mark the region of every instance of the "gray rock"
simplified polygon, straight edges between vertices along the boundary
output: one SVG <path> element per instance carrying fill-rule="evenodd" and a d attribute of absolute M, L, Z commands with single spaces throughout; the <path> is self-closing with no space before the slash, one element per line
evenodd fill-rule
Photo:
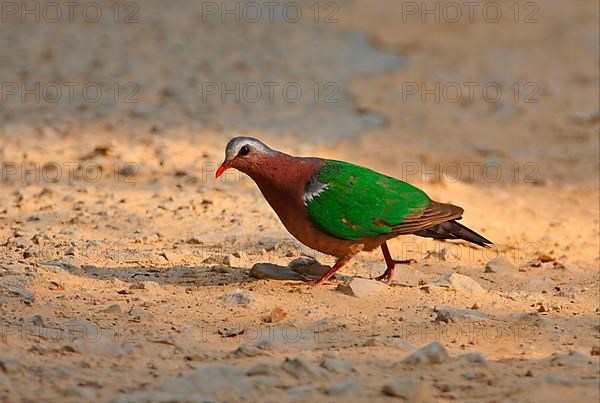
<path fill-rule="evenodd" d="M 253 399 L 256 394 L 243 371 L 236 368 L 223 366 L 205 366 L 184 376 L 170 378 L 162 383 L 144 390 L 123 394 L 115 400 L 120 403 L 139 402 L 171 402 L 178 401 L 191 402 L 224 401 L 236 401 Z"/>
<path fill-rule="evenodd" d="M 222 300 L 226 303 L 231 305 L 244 306 L 248 305 L 257 300 L 249 291 L 240 289 L 232 289 L 218 298 Z"/>
<path fill-rule="evenodd" d="M 328 373 L 322 368 L 316 365 L 307 362 L 301 358 L 286 358 L 281 365 L 281 369 L 296 378 L 301 380 L 306 379 L 323 379 L 328 377 Z"/>
<path fill-rule="evenodd" d="M 366 340 L 362 345 L 366 347 L 385 346 L 389 346 L 399 348 L 405 351 L 411 352 L 417 349 L 413 344 L 406 341 L 400 337 L 386 336 L 382 338 L 370 338 Z"/>
<path fill-rule="evenodd" d="M 20 297 L 22 301 L 26 304 L 30 304 L 34 302 L 35 300 L 34 294 L 24 288 L 16 287 L 8 287 L 7 290 L 9 294 L 15 296 Z"/>
<path fill-rule="evenodd" d="M 486 273 L 501 273 L 506 274 L 518 272 L 517 266 L 512 263 L 507 257 L 503 256 L 499 256 L 493 259 L 492 259 L 485 264 L 484 271 Z"/>
<path fill-rule="evenodd" d="M 24 275 L 28 273 L 27 265 L 19 263 L 14 263 L 10 264 L 5 264 L 0 267 L 4 270 L 0 274 L 5 275 Z"/>
<path fill-rule="evenodd" d="M 347 394 L 358 388 L 360 384 L 357 380 L 349 379 L 332 385 L 325 389 L 325 394 L 332 396 L 338 396 Z"/>
<path fill-rule="evenodd" d="M 301 257 L 291 261 L 287 266 L 291 271 L 310 277 L 319 278 L 331 268 L 329 266 L 321 264 L 316 260 L 312 258 L 308 257 Z"/>
<path fill-rule="evenodd" d="M 444 347 L 438 342 L 433 342 L 425 346 L 414 352 L 404 359 L 404 363 L 409 364 L 436 364 L 441 363 L 447 360 L 449 356 Z"/>
<path fill-rule="evenodd" d="M 488 365 L 488 362 L 481 354 L 473 352 L 468 352 L 470 353 L 463 354 L 458 357 L 461 359 L 463 359 L 467 361 L 467 362 L 480 364 L 484 365 Z"/>
<path fill-rule="evenodd" d="M 353 278 L 343 284 L 339 284 L 336 288 L 336 290 L 348 295 L 357 297 L 362 298 L 377 294 L 386 290 L 390 287 L 380 281 L 361 278 Z"/>
<path fill-rule="evenodd" d="M 442 306 L 435 306 L 434 311 L 437 315 L 435 321 L 443 322 L 448 323 L 452 322 L 469 321 L 486 321 L 489 317 L 484 313 L 476 310 L 468 309 L 456 309 L 452 307 L 448 306 L 440 305 Z"/>
<path fill-rule="evenodd" d="M 0 357 L 0 369 L 3 373 L 8 374 L 12 374 L 16 373 L 19 369 L 21 365 L 20 362 L 15 359 L 7 357 Z"/>
<path fill-rule="evenodd" d="M 463 294 L 471 296 L 479 296 L 485 294 L 486 292 L 478 282 L 467 276 L 456 273 L 449 273 L 442 276 L 433 282 L 430 286 L 448 289 Z"/>
<path fill-rule="evenodd" d="M 351 372 L 356 372 L 356 369 L 353 363 L 345 360 L 333 358 L 325 358 L 320 364 L 320 366 L 326 369 L 331 372 L 339 374 L 345 374 Z"/>
<path fill-rule="evenodd" d="M 301 396 L 307 394 L 315 393 L 318 392 L 317 388 L 312 385 L 308 384 L 306 385 L 301 385 L 293 386 L 287 389 L 287 392 L 292 395 L 297 395 Z"/>
<path fill-rule="evenodd" d="M 417 402 L 421 402 L 430 400 L 430 395 L 424 382 L 416 379 L 402 379 L 384 384 L 382 391 L 384 395 L 395 397 L 399 397 L 408 401 Z"/>
<path fill-rule="evenodd" d="M 245 373 L 249 376 L 277 376 L 280 370 L 278 366 L 268 363 L 259 363 L 248 369 Z"/>
<path fill-rule="evenodd" d="M 277 265 L 269 263 L 255 263 L 249 273 L 250 276 L 255 278 L 262 279 L 287 280 L 301 280 L 303 279 L 301 275 L 291 270 L 287 267 Z"/>
<path fill-rule="evenodd" d="M 269 354 L 265 350 L 258 347 L 254 345 L 248 344 L 241 344 L 238 348 L 231 353 L 234 357 L 238 358 L 243 357 L 252 357 L 263 356 Z"/>
<path fill-rule="evenodd" d="M 145 309 L 141 306 L 133 306 L 130 310 L 128 314 L 132 316 L 132 320 L 136 322 L 150 322 L 154 321 L 155 318 L 153 314 Z"/>
<path fill-rule="evenodd" d="M 72 342 L 67 345 L 67 350 L 87 355 L 95 355 L 107 357 L 115 357 L 131 353 L 132 351 L 130 346 L 122 345 L 115 342 L 108 337 L 94 336 L 88 337 L 78 337 Z"/>
<path fill-rule="evenodd" d="M 159 292 L 161 289 L 160 285 L 155 281 L 141 281 L 143 282 L 138 282 L 131 285 L 130 285 L 129 289 L 136 290 L 145 290 L 150 292 L 153 293 Z"/>

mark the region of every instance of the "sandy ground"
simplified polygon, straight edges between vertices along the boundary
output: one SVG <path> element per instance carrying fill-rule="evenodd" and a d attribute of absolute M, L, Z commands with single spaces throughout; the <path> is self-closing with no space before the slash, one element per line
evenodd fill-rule
<path fill-rule="evenodd" d="M 139 3 L 137 24 L 114 24 L 109 3 L 98 3 L 110 18 L 98 22 L 24 23 L 13 18 L 1 26 L 0 71 L 4 83 L 99 83 L 107 95 L 97 104 L 83 98 L 52 103 L 3 93 L 0 206 L 0 398 L 5 401 L 395 401 L 598 401 L 600 380 L 599 205 L 598 5 L 594 1 L 545 2 L 530 10 L 522 3 L 518 21 L 503 2 L 504 18 L 492 24 L 475 13 L 474 22 L 424 21 L 391 1 L 342 1 L 332 10 L 321 7 L 320 21 L 333 10 L 337 23 L 314 23 L 309 3 L 301 3 L 307 18 L 299 22 L 223 23 L 212 15 L 203 24 L 200 6 L 184 1 L 168 11 L 156 2 Z M 287 153 L 343 159 L 416 183 L 435 199 L 465 207 L 464 223 L 497 243 L 490 251 L 409 236 L 389 242 L 394 257 L 417 261 L 401 268 L 389 286 L 374 287 L 370 280 L 358 298 L 336 288 L 356 278 L 372 279 L 386 268 L 379 252 L 361 254 L 327 285 L 313 289 L 297 281 L 258 279 L 248 274 L 255 263 L 286 264 L 305 255 L 331 265 L 332 259 L 302 246 L 287 233 L 248 177 L 232 172 L 214 181 L 214 171 L 234 130 L 250 134 Z M 237 102 L 211 95 L 203 103 L 202 81 L 217 82 L 296 82 L 307 92 L 312 82 L 337 84 L 339 103 L 305 101 Z M 502 96 L 494 103 L 477 89 L 472 96 L 410 94 L 416 87 L 455 84 L 465 90 L 470 82 L 502 88 Z M 122 92 L 115 103 L 110 87 L 115 82 L 136 84 L 135 103 L 125 102 Z M 520 21 L 534 11 L 535 23 Z"/>

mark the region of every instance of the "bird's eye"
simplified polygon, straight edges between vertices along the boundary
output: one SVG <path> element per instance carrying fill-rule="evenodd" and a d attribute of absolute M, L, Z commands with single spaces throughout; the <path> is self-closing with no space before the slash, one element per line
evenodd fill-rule
<path fill-rule="evenodd" d="M 248 145 L 243 145 L 239 151 L 238 155 L 244 156 L 248 155 L 250 151 L 250 147 Z"/>

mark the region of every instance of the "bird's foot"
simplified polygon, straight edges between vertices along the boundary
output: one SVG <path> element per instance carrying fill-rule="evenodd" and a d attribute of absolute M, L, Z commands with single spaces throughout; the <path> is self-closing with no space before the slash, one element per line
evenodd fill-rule
<path fill-rule="evenodd" d="M 375 278 L 379 281 L 384 281 L 386 282 L 390 280 L 393 274 L 393 269 L 389 269 L 389 267 L 383 274 Z"/>
<path fill-rule="evenodd" d="M 309 285 L 313 287 L 315 287 L 324 283 L 328 280 L 326 279 L 321 278 L 317 279 L 311 278 L 306 277 L 301 280 L 305 283 L 303 284 Z"/>
<path fill-rule="evenodd" d="M 312 277 L 303 276 L 301 280 L 306 284 L 310 286 L 317 286 L 323 284 L 330 278 L 322 277 L 318 279 L 310 278 Z"/>

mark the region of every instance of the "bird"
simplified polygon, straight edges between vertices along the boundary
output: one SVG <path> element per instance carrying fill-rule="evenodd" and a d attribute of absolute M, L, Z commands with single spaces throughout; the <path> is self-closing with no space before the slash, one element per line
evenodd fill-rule
<path fill-rule="evenodd" d="M 489 247 L 493 243 L 459 222 L 463 214 L 463 208 L 452 204 L 438 202 L 429 198 L 425 192 L 406 182 L 348 162 L 314 157 L 297 157 L 273 149 L 256 138 L 238 136 L 230 139 L 225 147 L 225 159 L 215 173 L 215 178 L 219 178 L 227 169 L 234 168 L 246 174 L 253 180 L 288 232 L 303 244 L 322 253 L 335 257 L 335 264 L 317 280 L 305 280 L 312 285 L 321 285 L 360 252 L 381 249 L 386 265 L 386 271 L 376 279 L 386 281 L 392 278 L 396 264 L 404 261 L 393 260 L 386 241 L 399 236 L 410 234 L 440 240 L 463 240 L 481 247 Z"/>

